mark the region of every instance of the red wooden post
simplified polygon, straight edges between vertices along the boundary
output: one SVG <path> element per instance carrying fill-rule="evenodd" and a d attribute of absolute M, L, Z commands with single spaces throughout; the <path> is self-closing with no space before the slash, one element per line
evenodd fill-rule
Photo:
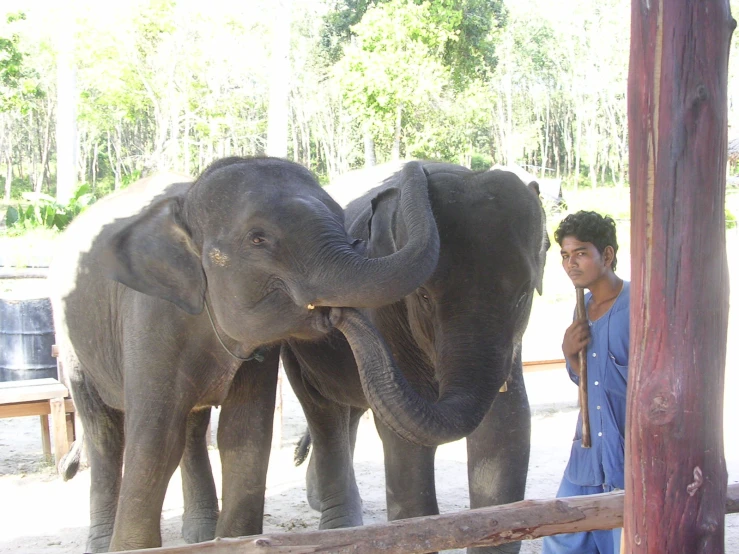
<path fill-rule="evenodd" d="M 624 545 L 625 553 L 724 553 L 725 500 L 727 481 L 723 444 L 723 394 L 729 299 L 724 219 L 727 142 L 727 79 L 730 38 L 736 24 L 730 15 L 729 0 L 632 0 L 631 50 L 628 89 L 630 152 L 632 280 L 630 376 L 626 441 L 626 481 Z"/>

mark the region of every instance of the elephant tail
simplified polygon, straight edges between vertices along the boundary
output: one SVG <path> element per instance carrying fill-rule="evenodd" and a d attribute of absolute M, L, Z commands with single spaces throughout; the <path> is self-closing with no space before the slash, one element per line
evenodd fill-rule
<path fill-rule="evenodd" d="M 79 469 L 83 445 L 84 439 L 83 435 L 80 435 L 73 443 L 69 451 L 62 458 L 58 466 L 58 471 L 64 481 L 68 481 L 74 477 Z"/>
<path fill-rule="evenodd" d="M 296 467 L 301 465 L 305 461 L 308 456 L 310 451 L 311 441 L 311 437 L 310 432 L 308 428 L 306 428 L 305 432 L 296 445 L 294 453 L 294 462 Z"/>

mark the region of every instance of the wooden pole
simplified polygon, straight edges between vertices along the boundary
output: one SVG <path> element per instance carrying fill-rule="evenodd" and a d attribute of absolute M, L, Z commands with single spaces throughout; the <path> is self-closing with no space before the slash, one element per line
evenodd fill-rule
<path fill-rule="evenodd" d="M 729 45 L 734 27 L 728 0 L 632 0 L 631 43 L 628 95 L 630 154 L 632 280 L 631 297 L 630 371 L 627 416 L 626 449 L 625 551 L 632 554 L 673 552 L 712 554 L 724 552 L 724 512 L 727 478 L 723 444 L 723 397 L 729 294 L 724 215 L 727 144 L 727 82 Z"/>
<path fill-rule="evenodd" d="M 579 387 L 579 399 L 582 421 L 582 435 L 581 446 L 584 448 L 591 448 L 591 443 L 588 402 L 587 377 L 587 345 L 578 354 L 578 359 L 580 368 Z M 584 289 L 580 287 L 576 287 L 576 316 L 578 320 L 586 320 L 587 318 L 584 296 Z"/>
<path fill-rule="evenodd" d="M 420 517 L 361 527 L 328 530 L 270 534 L 239 538 L 227 538 L 196 544 L 140 550 L 125 551 L 129 554 L 290 554 L 324 553 L 343 554 L 418 554 L 432 551 L 463 548 L 470 546 L 492 546 L 561 533 L 616 528 L 622 526 L 624 492 L 614 492 L 596 495 L 560 498 L 549 500 L 526 500 L 515 503 L 433 516 Z M 732 513 L 739 511 L 739 483 L 728 487 L 726 511 Z"/>

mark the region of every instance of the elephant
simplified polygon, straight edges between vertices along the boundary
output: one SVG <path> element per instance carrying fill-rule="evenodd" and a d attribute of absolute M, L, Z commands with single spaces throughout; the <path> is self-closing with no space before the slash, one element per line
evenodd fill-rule
<path fill-rule="evenodd" d="M 344 316 L 340 306 L 375 307 L 405 297 L 433 272 L 438 259 L 439 239 L 430 205 L 425 174 L 420 164 L 406 168 L 399 185 L 408 199 L 401 211 L 414 223 L 407 246 L 391 256 L 369 260 L 363 244 L 346 234 L 343 211 L 303 166 L 281 159 L 231 157 L 214 162 L 193 182 L 148 178 L 96 203 L 75 219 L 62 236 L 49 274 L 59 355 L 83 428 L 91 472 L 89 552 L 100 552 L 161 546 L 160 516 L 167 485 L 179 463 L 184 495 L 183 535 L 188 542 L 262 533 L 266 474 L 270 451 L 280 344 L 283 340 L 320 341 Z M 220 510 L 204 436 L 212 406 L 221 406 L 218 441 L 223 472 L 222 503 Z M 75 443 L 62 470 L 71 478 L 80 442 Z M 388 359 L 385 344 L 375 339 L 370 347 Z"/>
<path fill-rule="evenodd" d="M 306 438 L 314 444 L 307 472 L 308 501 L 321 514 L 320 529 L 362 525 L 362 506 L 351 464 L 359 419 L 371 407 L 384 452 L 388 520 L 438 514 L 434 475 L 435 452 L 437 445 L 467 437 L 470 508 L 515 502 L 524 498 L 530 448 L 530 410 L 523 379 L 521 345 L 530 314 L 534 289 L 541 293 L 546 252 L 550 245 L 545 224 L 545 217 L 536 182 L 525 185 L 514 173 L 499 170 L 475 172 L 458 165 L 421 161 L 427 175 L 430 199 L 440 239 L 439 259 L 434 273 L 404 299 L 360 311 L 383 336 L 395 362 L 358 375 L 357 364 L 364 364 L 362 351 L 349 336 L 332 329 L 328 340 L 313 343 L 290 337 L 280 348 L 286 373 L 306 416 L 309 434 L 296 451 L 296 463 L 305 451 Z M 369 258 L 395 255 L 407 243 L 410 224 L 401 210 L 404 192 L 397 186 L 406 165 L 344 209 L 348 234 L 365 242 Z M 498 548 L 471 549 L 475 552 L 519 552 L 520 542 Z M 350 175 L 343 182 L 356 187 L 361 178 Z M 367 386 L 364 376 L 379 383 Z"/>

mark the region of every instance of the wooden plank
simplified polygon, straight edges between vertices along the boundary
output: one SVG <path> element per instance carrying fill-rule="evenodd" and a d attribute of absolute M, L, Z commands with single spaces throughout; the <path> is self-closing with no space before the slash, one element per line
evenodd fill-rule
<path fill-rule="evenodd" d="M 35 384 L 24 386 L 0 388 L 0 405 L 4 404 L 35 401 L 40 400 L 48 400 L 54 398 L 63 398 L 69 396 L 67 388 L 55 379 L 53 384 Z"/>
<path fill-rule="evenodd" d="M 279 533 L 232 539 L 224 538 L 197 544 L 140 550 L 130 550 L 127 554 L 266 554 L 311 554 L 321 552 L 344 554 L 417 554 L 433 551 L 463 548 L 470 546 L 490 546 L 567 532 L 617 528 L 622 525 L 624 492 L 614 492 L 605 494 L 545 500 L 526 500 L 516 503 L 434 516 L 421 517 L 353 528 L 293 533 Z M 739 510 L 739 483 L 728 487 L 726 508 Z"/>
<path fill-rule="evenodd" d="M 556 359 L 554 360 L 524 361 L 522 365 L 524 373 L 552 370 L 560 370 L 566 368 L 566 363 L 564 359 Z"/>
<path fill-rule="evenodd" d="M 63 456 L 69 451 L 70 445 L 68 438 L 68 434 L 66 416 L 64 406 L 64 400 L 61 398 L 54 398 L 49 401 L 51 408 L 51 416 L 53 433 L 54 449 L 55 463 L 59 464 Z"/>
<path fill-rule="evenodd" d="M 686 553 L 723 554 L 727 474 L 723 444 L 723 407 L 729 302 L 729 285 L 724 216 L 726 175 L 728 59 L 734 26 L 729 0 L 698 2 L 693 0 L 632 0 L 630 67 L 628 81 L 629 174 L 631 185 L 631 317 L 626 449 L 625 551 L 631 554 Z"/>
<path fill-rule="evenodd" d="M 49 400 L 43 400 L 41 401 L 19 403 L 0 405 L 0 419 L 4 418 L 17 417 L 51 415 Z M 71 413 L 75 412 L 75 407 L 72 399 L 65 398 L 65 413 Z"/>
<path fill-rule="evenodd" d="M 39 416 L 41 428 L 42 448 L 44 456 L 47 462 L 51 463 L 52 459 L 50 436 L 49 423 L 49 419 L 48 415 L 41 415 Z M 44 402 L 48 407 L 48 402 Z"/>
<path fill-rule="evenodd" d="M 38 379 L 32 379 L 13 381 L 0 382 L 0 391 L 7 389 L 28 387 L 35 386 L 40 386 L 56 384 L 60 382 L 56 379 L 52 378 L 42 378 Z"/>
<path fill-rule="evenodd" d="M 74 412 L 70 413 L 66 408 L 66 400 L 65 403 L 65 412 L 67 436 L 68 443 L 71 445 L 76 439 L 76 435 L 75 422 L 76 420 Z"/>

